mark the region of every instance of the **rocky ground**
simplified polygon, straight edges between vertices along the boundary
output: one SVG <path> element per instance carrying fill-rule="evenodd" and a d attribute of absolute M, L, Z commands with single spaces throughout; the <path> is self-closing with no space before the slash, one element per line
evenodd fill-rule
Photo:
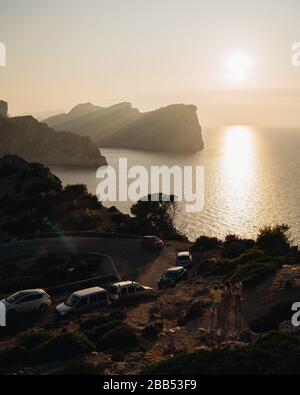
<path fill-rule="evenodd" d="M 220 283 L 220 278 L 206 278 L 196 275 L 195 270 L 191 271 L 189 279 L 168 290 L 160 291 L 151 299 L 138 301 L 133 304 L 121 307 L 126 315 L 125 321 L 136 329 L 143 339 L 143 346 L 138 351 L 121 353 L 113 353 L 93 352 L 83 357 L 65 362 L 54 362 L 36 367 L 16 367 L 5 372 L 11 374 L 55 374 L 61 372 L 87 374 L 138 374 L 148 364 L 191 349 L 211 349 L 223 347 L 241 347 L 254 341 L 259 336 L 248 329 L 252 320 L 265 313 L 279 301 L 292 300 L 298 301 L 300 293 L 300 269 L 296 266 L 283 266 L 275 275 L 259 286 L 245 290 L 242 302 L 242 311 L 240 317 L 236 312 L 233 301 L 230 308 L 230 323 L 228 332 L 221 331 L 225 323 L 224 310 L 222 306 L 219 324 L 212 330 L 211 313 L 209 307 L 209 291 L 214 284 Z M 156 261 L 144 268 L 137 276 L 138 281 L 148 284 L 152 284 L 163 270 L 173 264 L 175 252 L 187 246 L 183 243 L 169 243 L 168 247 Z M 59 333 L 80 333 L 80 324 L 86 319 L 104 312 L 100 312 L 74 318 L 70 321 L 41 323 L 41 328 Z M 15 344 L 18 337 L 4 339 L 0 340 L 0 350 Z M 281 326 L 283 331 L 290 331 L 288 323 Z M 292 286 L 286 287 L 292 276 L 294 280 Z M 107 309 L 121 309 L 120 306 Z"/>

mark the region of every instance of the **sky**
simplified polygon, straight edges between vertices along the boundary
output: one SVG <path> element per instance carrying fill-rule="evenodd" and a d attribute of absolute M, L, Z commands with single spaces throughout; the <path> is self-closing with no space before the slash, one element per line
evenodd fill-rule
<path fill-rule="evenodd" d="M 0 0 L 0 42 L 5 43 L 7 54 L 7 66 L 0 68 L 0 98 L 8 101 L 11 114 L 29 114 L 44 111 L 68 111 L 76 104 L 86 102 L 106 106 L 123 101 L 128 101 L 141 110 L 148 111 L 173 103 L 191 103 L 197 106 L 200 123 L 207 127 L 225 124 L 251 124 L 276 127 L 300 127 L 300 68 L 292 65 L 292 44 L 300 41 L 300 0 L 208 0 L 43 0 Z"/>

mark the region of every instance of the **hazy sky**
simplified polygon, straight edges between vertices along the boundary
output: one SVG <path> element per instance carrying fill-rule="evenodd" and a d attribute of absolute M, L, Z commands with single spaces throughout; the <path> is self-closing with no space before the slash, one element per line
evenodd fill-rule
<path fill-rule="evenodd" d="M 11 114 L 29 113 L 50 110 L 68 110 L 78 102 L 91 102 L 101 105 L 108 105 L 121 101 L 129 101 L 142 110 L 149 110 L 175 102 L 193 103 L 198 106 L 199 119 L 204 126 L 226 123 L 241 123 L 283 126 L 300 126 L 300 67 L 293 67 L 291 61 L 293 42 L 300 42 L 300 0 L 290 0 L 166 0 L 0 0 L 0 41 L 7 46 L 7 68 L 0 67 L 0 97 L 8 101 Z M 237 54 L 242 54 L 249 61 L 244 79 L 234 79 L 234 67 L 230 69 L 228 61 Z"/>

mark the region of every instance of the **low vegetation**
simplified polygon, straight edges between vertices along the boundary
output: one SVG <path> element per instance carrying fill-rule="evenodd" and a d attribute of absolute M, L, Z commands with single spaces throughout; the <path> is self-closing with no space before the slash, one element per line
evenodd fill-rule
<path fill-rule="evenodd" d="M 281 323 L 285 321 L 290 321 L 291 317 L 291 306 L 294 304 L 295 300 L 288 300 L 290 301 L 281 302 L 272 307 L 269 312 L 264 315 L 253 320 L 250 325 L 250 329 L 255 332 L 260 333 L 267 332 L 273 330 L 278 330 Z"/>
<path fill-rule="evenodd" d="M 94 350 L 94 346 L 84 335 L 66 333 L 57 335 L 50 335 L 46 336 L 45 333 L 36 333 L 27 335 L 18 342 L 17 345 L 0 353 L 0 367 L 5 368 L 14 365 L 31 365 L 42 364 L 58 360 L 63 360 L 71 358 L 90 352 Z"/>
<path fill-rule="evenodd" d="M 176 356 L 155 364 L 148 366 L 144 371 L 145 374 L 159 375 L 242 375 L 273 375 L 300 374 L 300 342 L 298 338 L 276 332 L 261 337 L 255 344 L 245 346 L 231 350 L 226 348 L 211 351 L 205 350 L 198 350 L 180 354 Z"/>
<path fill-rule="evenodd" d="M 209 259 L 199 265 L 198 273 L 205 276 L 222 276 L 227 280 L 233 283 L 238 279 L 242 281 L 245 288 L 257 285 L 266 279 L 282 266 L 282 260 L 278 258 L 288 254 L 286 261 L 296 263 L 300 256 L 298 250 L 290 246 L 289 235 L 289 227 L 285 225 L 279 225 L 274 227 L 266 227 L 260 230 L 257 241 L 249 239 L 242 239 L 235 235 L 228 235 L 225 240 L 221 249 L 221 259 Z M 200 250 L 200 244 L 202 239 L 207 244 L 206 238 L 199 238 L 191 250 L 194 251 Z"/>
<path fill-rule="evenodd" d="M 102 265 L 102 258 L 98 256 L 83 254 L 59 253 L 50 253 L 31 259 L 22 259 L 18 262 L 14 263 L 9 263 L 0 265 L 0 286 L 1 292 L 6 293 L 13 292 L 18 289 L 25 289 L 47 287 L 52 287 L 59 284 L 68 283 L 92 277 L 100 274 Z"/>

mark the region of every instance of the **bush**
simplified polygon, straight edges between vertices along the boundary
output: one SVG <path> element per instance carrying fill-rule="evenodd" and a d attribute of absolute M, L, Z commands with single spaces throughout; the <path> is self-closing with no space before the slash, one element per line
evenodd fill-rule
<path fill-rule="evenodd" d="M 274 273 L 280 266 L 280 262 L 274 259 L 266 257 L 262 257 L 255 261 L 250 262 L 250 263 L 238 266 L 236 270 L 235 270 L 226 277 L 226 279 L 233 283 L 238 279 L 242 281 L 245 288 L 256 285 L 263 281 L 270 275 Z"/>
<path fill-rule="evenodd" d="M 96 212 L 92 210 L 87 208 L 88 209 L 79 210 L 75 210 L 70 213 L 66 218 L 64 222 L 64 224 L 67 230 L 81 231 L 94 230 L 100 225 L 102 221 L 102 217 Z"/>
<path fill-rule="evenodd" d="M 52 336 L 48 333 L 44 331 L 39 331 L 41 332 L 30 332 L 22 336 L 18 342 L 18 344 L 28 350 L 30 350 L 50 340 Z"/>
<path fill-rule="evenodd" d="M 0 355 L 0 366 L 5 368 L 6 367 L 17 366 L 28 362 L 29 360 L 29 354 L 27 350 L 23 347 L 19 346 L 17 346 L 10 349 L 3 351 Z"/>
<path fill-rule="evenodd" d="M 97 344 L 97 349 L 101 350 L 104 349 L 111 349 L 121 351 L 129 348 L 133 348 L 137 347 L 139 342 L 139 338 L 134 328 L 126 324 L 122 324 L 112 329 L 105 334 Z"/>
<path fill-rule="evenodd" d="M 269 255 L 276 256 L 286 255 L 289 251 L 290 246 L 289 239 L 289 235 L 288 233 L 290 229 L 288 225 L 283 224 L 281 225 L 277 225 L 273 227 L 266 227 L 261 229 L 258 236 L 257 241 L 257 245 Z"/>
<path fill-rule="evenodd" d="M 228 375 L 287 374 L 300 374 L 300 357 L 299 359 L 300 345 L 299 340 L 295 337 L 275 332 L 263 337 L 258 341 L 255 344 L 231 350 L 227 349 L 208 351 L 204 350 L 187 352 L 146 367 L 143 373 L 154 375 Z"/>
<path fill-rule="evenodd" d="M 220 242 L 217 238 L 213 237 L 201 236 L 196 241 L 194 245 L 190 248 L 190 252 L 193 253 L 205 252 L 211 250 L 218 248 L 220 244 Z"/>
<path fill-rule="evenodd" d="M 75 357 L 92 351 L 94 348 L 91 342 L 82 335 L 77 335 L 66 333 L 54 337 L 48 341 L 32 349 L 31 354 L 32 361 L 35 363 L 45 363 L 56 360 L 62 360 Z"/>
<path fill-rule="evenodd" d="M 247 251 L 242 254 L 236 259 L 236 263 L 241 265 L 245 264 L 262 257 L 264 256 L 264 252 L 262 250 L 256 249 L 252 249 Z"/>
<path fill-rule="evenodd" d="M 237 268 L 237 264 L 233 261 L 228 259 L 224 259 L 220 261 L 209 260 L 199 266 L 198 273 L 199 274 L 206 276 L 221 276 L 229 274 Z"/>
<path fill-rule="evenodd" d="M 295 301 L 293 300 L 285 302 L 282 302 L 272 307 L 268 313 L 252 321 L 250 327 L 254 332 L 261 333 L 273 330 L 278 330 L 280 324 L 285 321 L 289 321 L 291 318 L 291 307 Z"/>
<path fill-rule="evenodd" d="M 225 248 L 222 253 L 222 257 L 230 259 L 233 259 L 239 257 L 246 249 L 246 248 L 242 243 L 238 242 L 234 242 L 225 247 Z"/>
<path fill-rule="evenodd" d="M 234 243 L 238 243 L 243 245 L 245 249 L 245 250 L 253 248 L 255 245 L 255 241 L 251 239 L 244 239 L 234 234 L 230 234 L 225 237 L 224 245 L 226 249 L 230 244 Z"/>
<path fill-rule="evenodd" d="M 85 333 L 85 334 L 89 340 L 93 341 L 98 341 L 108 332 L 117 327 L 121 325 L 122 322 L 118 320 L 113 320 L 102 325 L 94 328 L 86 332 Z"/>
<path fill-rule="evenodd" d="M 299 265 L 300 263 L 300 251 L 296 250 L 297 251 L 291 251 L 287 257 L 286 258 L 284 262 L 284 264 L 293 265 Z"/>

